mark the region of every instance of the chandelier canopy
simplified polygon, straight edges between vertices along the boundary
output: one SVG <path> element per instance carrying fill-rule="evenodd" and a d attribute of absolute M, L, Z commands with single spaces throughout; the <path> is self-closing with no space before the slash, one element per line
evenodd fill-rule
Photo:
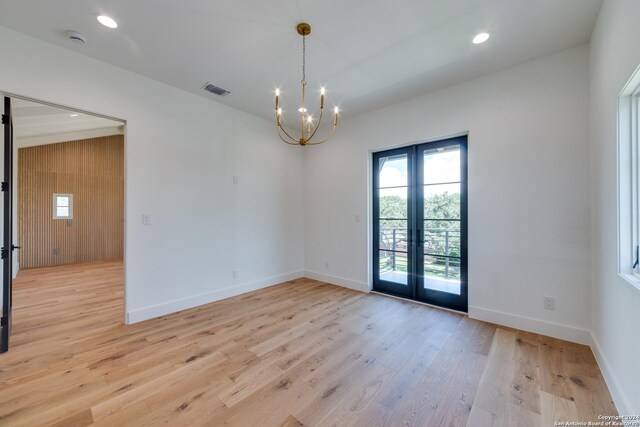
<path fill-rule="evenodd" d="M 311 32 L 311 26 L 306 23 L 300 23 L 296 28 L 298 34 L 302 36 L 302 74 L 301 87 L 302 101 L 301 106 L 298 110 L 301 116 L 300 138 L 294 138 L 286 131 L 282 125 L 282 109 L 280 105 L 280 88 L 275 89 L 275 103 L 277 128 L 279 137 L 287 144 L 304 146 L 321 144 L 327 141 L 334 135 L 338 122 L 338 107 L 334 107 L 333 120 L 333 128 L 330 134 L 325 139 L 319 140 L 314 139 L 316 133 L 320 126 L 323 116 L 325 88 L 321 86 L 320 95 L 320 110 L 318 119 L 315 125 L 313 117 L 308 111 L 305 105 L 306 71 L 306 38 Z"/>

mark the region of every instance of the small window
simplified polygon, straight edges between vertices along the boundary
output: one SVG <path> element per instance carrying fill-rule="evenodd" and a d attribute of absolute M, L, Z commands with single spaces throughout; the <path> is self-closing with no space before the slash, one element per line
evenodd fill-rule
<path fill-rule="evenodd" d="M 640 139 L 639 135 L 640 117 L 640 67 L 632 76 L 619 96 L 618 124 L 618 210 L 619 274 L 635 287 L 640 289 Z"/>
<path fill-rule="evenodd" d="M 53 194 L 53 219 L 73 219 L 73 194 Z"/>

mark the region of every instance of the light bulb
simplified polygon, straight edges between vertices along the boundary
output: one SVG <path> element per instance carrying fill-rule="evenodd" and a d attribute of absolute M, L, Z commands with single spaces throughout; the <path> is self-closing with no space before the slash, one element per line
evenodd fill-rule
<path fill-rule="evenodd" d="M 325 87 L 321 87 L 321 95 L 325 95 Z"/>
<path fill-rule="evenodd" d="M 334 114 L 338 114 L 339 113 L 339 109 L 336 105 L 336 107 L 334 107 Z"/>
<path fill-rule="evenodd" d="M 475 44 L 480 44 L 486 42 L 490 37 L 489 33 L 483 32 L 478 34 L 473 38 L 472 42 Z"/>
<path fill-rule="evenodd" d="M 312 123 L 313 122 L 313 118 L 312 116 L 308 116 L 307 121 L 308 123 Z"/>
<path fill-rule="evenodd" d="M 97 19 L 100 23 L 106 27 L 113 29 L 116 29 L 118 26 L 117 22 L 112 18 L 108 16 L 104 15 L 101 15 L 97 17 Z"/>
<path fill-rule="evenodd" d="M 277 113 L 279 115 L 281 115 L 282 111 L 282 108 L 278 108 Z"/>
<path fill-rule="evenodd" d="M 278 96 L 280 95 L 280 90 L 281 89 L 277 88 L 275 90 L 275 95 Z"/>
<path fill-rule="evenodd" d="M 301 107 L 297 110 L 302 113 L 306 113 L 307 111 L 307 109 L 303 107 Z"/>

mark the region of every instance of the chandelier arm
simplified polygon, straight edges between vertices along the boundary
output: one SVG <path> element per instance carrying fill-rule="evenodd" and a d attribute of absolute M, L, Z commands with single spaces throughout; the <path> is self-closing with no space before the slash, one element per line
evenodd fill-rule
<path fill-rule="evenodd" d="M 281 125 L 277 125 L 278 130 L 278 134 L 281 140 L 286 143 L 292 145 L 300 145 L 298 140 L 297 141 L 288 134 Z M 289 141 L 288 141 L 284 138 L 283 137 L 280 131 L 280 130 L 291 140 Z"/>
<path fill-rule="evenodd" d="M 285 130 L 281 124 L 278 124 L 278 128 L 280 132 L 281 129 L 282 131 L 291 141 L 296 141 L 299 145 L 299 140 L 298 140 L 294 138 Z"/>
<path fill-rule="evenodd" d="M 320 112 L 320 113 L 317 125 L 316 125 L 314 130 L 311 134 L 307 139 L 307 142 L 311 140 L 314 136 L 319 128 L 322 120 L 323 114 L 323 110 L 321 107 Z"/>
<path fill-rule="evenodd" d="M 298 143 L 296 143 L 286 140 L 280 133 L 278 134 L 281 140 L 285 143 L 289 145 L 301 145 Z"/>
<path fill-rule="evenodd" d="M 332 130 L 328 137 L 325 139 L 318 142 L 308 143 L 306 144 L 309 145 L 318 145 L 328 141 L 328 140 L 332 138 L 336 130 L 337 126 L 338 125 L 334 125 Z"/>

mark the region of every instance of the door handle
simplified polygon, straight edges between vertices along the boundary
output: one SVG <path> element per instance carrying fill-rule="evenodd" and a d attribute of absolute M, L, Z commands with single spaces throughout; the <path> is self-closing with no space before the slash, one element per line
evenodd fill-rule
<path fill-rule="evenodd" d="M 16 249 L 21 249 L 21 246 L 17 246 L 12 244 L 11 247 L 11 249 L 12 251 Z"/>

